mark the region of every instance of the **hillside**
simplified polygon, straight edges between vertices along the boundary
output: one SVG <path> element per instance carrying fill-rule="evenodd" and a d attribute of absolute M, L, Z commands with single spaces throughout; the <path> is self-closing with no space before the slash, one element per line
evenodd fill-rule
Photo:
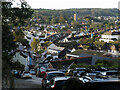
<path fill-rule="evenodd" d="M 118 9 L 117 8 L 109 9 L 94 8 L 82 8 L 80 9 L 69 9 L 57 10 L 43 9 L 35 9 L 35 12 L 36 10 L 39 14 L 40 15 L 51 16 L 55 15 L 56 16 L 62 15 L 61 14 L 69 17 L 73 16 L 74 13 L 77 13 L 78 17 L 87 16 L 118 16 Z"/>

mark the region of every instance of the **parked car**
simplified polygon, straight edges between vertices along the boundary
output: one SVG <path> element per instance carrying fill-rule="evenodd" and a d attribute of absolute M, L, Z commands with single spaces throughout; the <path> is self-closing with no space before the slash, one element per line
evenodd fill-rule
<path fill-rule="evenodd" d="M 17 77 L 18 71 L 16 70 L 12 70 L 12 74 L 16 77 Z"/>
<path fill-rule="evenodd" d="M 50 81 L 49 86 L 48 84 L 47 88 L 57 90 L 62 90 L 62 89 L 66 82 L 70 77 L 54 77 L 56 78 L 52 78 Z"/>
<path fill-rule="evenodd" d="M 94 78 L 101 72 L 99 71 L 92 71 L 88 72 L 82 73 L 84 74 L 80 76 L 87 76 L 93 78 Z"/>
<path fill-rule="evenodd" d="M 88 77 L 81 77 L 79 78 L 69 78 L 66 82 L 65 88 L 62 90 L 89 90 L 87 89 L 96 90 L 120 90 L 120 78 L 106 78 L 108 79 L 98 78 L 92 79 Z"/>
<path fill-rule="evenodd" d="M 91 81 L 86 83 L 87 88 L 94 90 L 120 90 L 120 79 L 118 78 L 109 78 L 105 79 L 99 78 L 97 78 Z"/>
<path fill-rule="evenodd" d="M 120 71 L 116 70 L 108 70 L 110 71 L 100 72 L 98 75 L 98 77 L 103 76 L 109 77 L 116 76 L 120 76 Z"/>
<path fill-rule="evenodd" d="M 101 68 L 97 68 L 94 70 L 99 71 L 107 71 L 108 69 L 104 67 L 99 67 Z"/>
<path fill-rule="evenodd" d="M 64 77 L 66 75 L 62 72 L 58 71 L 53 71 L 49 72 L 46 72 L 42 80 L 42 87 L 45 87 L 49 85 L 47 84 L 49 84 L 51 79 L 54 77 Z"/>
<path fill-rule="evenodd" d="M 75 70 L 73 72 L 74 76 L 79 75 L 80 75 L 86 71 L 86 68 L 75 68 Z"/>
<path fill-rule="evenodd" d="M 34 69 L 31 69 L 30 72 L 30 74 L 35 75 L 36 73 Z"/>
<path fill-rule="evenodd" d="M 31 78 L 32 80 L 32 74 L 31 76 L 30 72 L 23 71 L 22 75 L 21 73 L 21 78 Z"/>
<path fill-rule="evenodd" d="M 65 69 L 60 69 L 59 71 L 66 73 L 68 71 Z"/>

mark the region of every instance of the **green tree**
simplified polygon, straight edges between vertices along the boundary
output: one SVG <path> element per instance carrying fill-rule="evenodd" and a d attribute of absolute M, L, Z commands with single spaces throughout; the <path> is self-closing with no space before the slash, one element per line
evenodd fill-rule
<path fill-rule="evenodd" d="M 40 30 L 44 30 L 44 26 L 42 26 L 41 25 Z"/>
<path fill-rule="evenodd" d="M 50 17 L 48 16 L 44 16 L 44 20 L 46 24 L 49 24 L 50 22 Z"/>
<path fill-rule="evenodd" d="M 36 39 L 34 38 L 31 44 L 31 50 L 32 50 L 37 53 L 37 52 L 41 50 L 39 50 L 41 47 L 39 39 Z"/>
<path fill-rule="evenodd" d="M 20 8 L 13 8 L 11 7 L 12 3 L 13 2 L 2 2 L 2 6 L 1 4 L 2 8 L 2 71 L 3 71 L 2 73 L 3 83 L 7 82 L 6 83 L 9 81 L 11 82 L 10 84 L 11 84 L 10 87 L 12 87 L 12 84 L 13 82 L 10 81 L 14 81 L 12 80 L 14 79 L 11 80 L 11 71 L 9 71 L 13 68 L 11 66 L 12 64 L 12 59 L 13 55 L 9 53 L 12 51 L 10 50 L 13 50 L 17 48 L 15 44 L 15 41 L 13 41 L 14 39 L 13 35 L 10 30 L 10 27 L 14 27 L 21 26 L 25 24 L 25 20 L 29 18 L 29 16 L 30 18 L 33 12 L 30 8 L 31 7 L 28 7 L 27 3 L 22 0 L 21 0 L 21 4 Z M 4 89 L 4 86 L 3 87 Z"/>
<path fill-rule="evenodd" d="M 75 28 L 79 27 L 79 23 L 77 21 L 73 21 L 72 26 Z"/>
<path fill-rule="evenodd" d="M 22 30 L 15 30 L 14 32 L 13 30 L 13 35 L 15 39 L 14 40 L 14 41 L 22 43 L 22 45 L 27 46 L 29 45 L 29 43 L 24 37 L 24 32 L 23 34 Z"/>
<path fill-rule="evenodd" d="M 53 24 L 57 23 L 56 22 L 56 20 L 54 16 L 53 15 L 50 23 Z"/>
<path fill-rule="evenodd" d="M 72 64 L 70 67 L 70 69 L 74 69 L 78 67 L 76 64 Z"/>
<path fill-rule="evenodd" d="M 47 47 L 53 43 L 48 41 L 47 41 L 42 45 L 46 47 Z"/>
<path fill-rule="evenodd" d="M 64 16 L 60 15 L 59 20 L 60 23 L 65 23 L 65 21 Z"/>

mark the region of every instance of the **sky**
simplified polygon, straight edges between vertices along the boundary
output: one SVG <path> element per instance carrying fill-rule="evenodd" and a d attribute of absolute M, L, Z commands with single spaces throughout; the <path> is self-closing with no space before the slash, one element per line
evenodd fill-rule
<path fill-rule="evenodd" d="M 118 8 L 118 3 L 120 0 L 25 0 L 31 7 L 32 8 L 36 9 L 40 8 L 49 9 L 62 9 L 77 8 Z"/>

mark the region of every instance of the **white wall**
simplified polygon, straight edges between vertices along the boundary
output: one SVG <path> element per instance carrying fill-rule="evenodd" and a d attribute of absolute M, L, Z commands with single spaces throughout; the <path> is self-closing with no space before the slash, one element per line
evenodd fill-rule
<path fill-rule="evenodd" d="M 54 50 L 48 49 L 48 52 L 51 53 L 58 53 L 58 51 Z"/>
<path fill-rule="evenodd" d="M 16 52 L 16 53 L 13 57 L 13 61 L 17 61 L 18 60 L 21 64 L 25 65 L 25 69 L 27 66 L 27 58 L 25 58 L 19 54 L 21 53 L 20 52 Z"/>
<path fill-rule="evenodd" d="M 53 56 L 53 59 L 58 58 L 58 56 Z"/>
<path fill-rule="evenodd" d="M 107 38 L 111 39 L 112 38 L 117 38 L 115 39 L 120 40 L 120 35 L 102 35 L 101 38 Z"/>

